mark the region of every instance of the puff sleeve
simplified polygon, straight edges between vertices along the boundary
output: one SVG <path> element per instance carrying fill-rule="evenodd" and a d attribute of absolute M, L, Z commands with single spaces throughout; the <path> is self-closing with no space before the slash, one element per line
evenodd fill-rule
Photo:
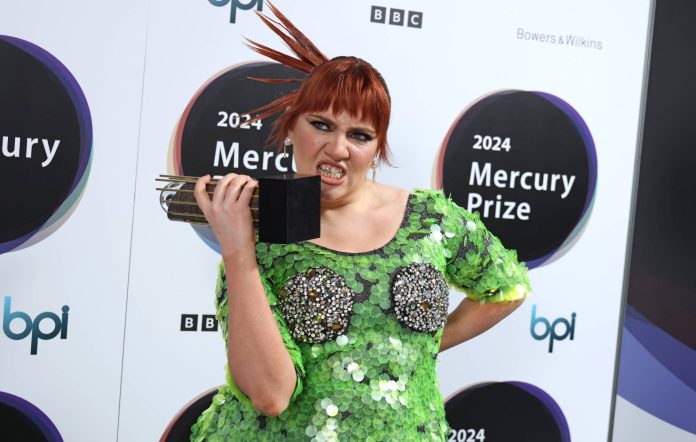
<path fill-rule="evenodd" d="M 497 303 L 524 299 L 531 290 L 526 265 L 518 261 L 516 250 L 506 249 L 498 238 L 485 228 L 477 212 L 471 213 L 447 198 L 440 192 L 436 197 L 435 205 L 443 215 L 442 222 L 443 238 L 445 245 L 445 256 L 447 257 L 446 278 L 450 284 L 467 295 L 470 299 L 485 303 Z"/>
<path fill-rule="evenodd" d="M 263 286 L 272 312 L 281 335 L 283 341 L 293 363 L 296 373 L 297 380 L 295 388 L 289 402 L 292 403 L 303 390 L 303 379 L 305 375 L 305 369 L 300 349 L 294 341 L 290 333 L 277 304 L 277 299 L 273 290 L 266 276 L 262 273 L 260 273 Z M 216 316 L 221 326 L 223 337 L 227 346 L 228 328 L 228 298 L 227 287 L 224 264 L 221 262 L 219 266 L 215 303 L 216 311 Z M 225 364 L 227 383 L 230 390 L 234 395 L 241 402 L 247 405 L 252 406 L 251 400 L 240 390 L 230 372 L 228 364 Z"/>

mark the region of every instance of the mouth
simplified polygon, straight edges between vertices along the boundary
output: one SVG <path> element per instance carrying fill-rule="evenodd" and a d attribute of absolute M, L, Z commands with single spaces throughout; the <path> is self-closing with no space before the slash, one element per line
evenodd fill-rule
<path fill-rule="evenodd" d="M 337 165 L 323 162 L 317 166 L 317 173 L 323 178 L 327 179 L 322 181 L 328 181 L 332 183 L 336 183 L 340 181 L 345 176 L 346 172 L 342 167 Z"/>

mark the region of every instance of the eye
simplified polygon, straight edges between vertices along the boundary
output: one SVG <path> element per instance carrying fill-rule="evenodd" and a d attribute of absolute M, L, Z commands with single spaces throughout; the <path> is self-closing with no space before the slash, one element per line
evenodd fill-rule
<path fill-rule="evenodd" d="M 320 130 L 326 131 L 331 129 L 330 128 L 328 124 L 320 120 L 313 120 L 309 122 L 311 125 Z"/>
<path fill-rule="evenodd" d="M 374 138 L 369 135 L 363 132 L 354 132 L 350 134 L 351 137 L 359 141 L 364 142 L 368 142 L 372 140 Z"/>

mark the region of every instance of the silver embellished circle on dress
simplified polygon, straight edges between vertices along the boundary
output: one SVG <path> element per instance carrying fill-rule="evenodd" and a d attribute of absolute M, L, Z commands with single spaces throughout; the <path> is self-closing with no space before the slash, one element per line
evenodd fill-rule
<path fill-rule="evenodd" d="M 426 332 L 434 332 L 445 324 L 448 310 L 449 294 L 448 286 L 441 273 L 431 264 L 413 263 L 408 266 L 399 268 L 392 279 L 391 290 L 395 312 L 398 320 L 404 325 L 414 330 Z"/>
<path fill-rule="evenodd" d="M 309 269 L 290 278 L 284 288 L 280 290 L 279 295 L 280 307 L 289 329 L 296 340 L 311 343 L 320 343 L 332 339 L 345 332 L 349 324 L 352 312 L 355 294 L 345 285 L 345 279 L 335 272 L 324 267 Z"/>

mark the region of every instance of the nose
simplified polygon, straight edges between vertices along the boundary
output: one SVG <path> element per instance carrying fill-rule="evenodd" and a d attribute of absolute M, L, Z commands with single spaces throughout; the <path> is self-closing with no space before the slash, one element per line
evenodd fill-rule
<path fill-rule="evenodd" d="M 335 135 L 329 142 L 325 147 L 325 152 L 329 155 L 332 160 L 338 161 L 348 159 L 350 155 L 348 147 L 349 147 L 349 141 L 347 136 L 345 133 L 341 133 L 337 131 Z"/>

